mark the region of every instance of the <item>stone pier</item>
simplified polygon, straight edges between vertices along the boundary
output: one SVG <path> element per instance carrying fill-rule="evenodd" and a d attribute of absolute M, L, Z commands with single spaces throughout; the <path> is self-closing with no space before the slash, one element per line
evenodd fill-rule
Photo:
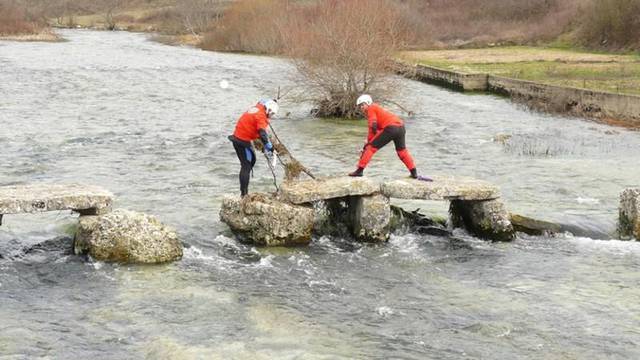
<path fill-rule="evenodd" d="M 350 198 L 350 219 L 352 226 L 352 232 L 355 238 L 360 241 L 371 242 L 381 242 L 385 241 L 389 238 L 391 227 L 391 210 L 389 197 L 379 194 L 363 196 L 354 196 Z"/>
<path fill-rule="evenodd" d="M 159 263 L 176 260 L 182 258 L 182 245 L 175 230 L 162 224 L 154 216 L 119 209 L 112 212 L 113 194 L 106 190 L 97 186 L 74 184 L 27 184 L 24 185 L 0 186 L 0 224 L 4 214 L 36 213 L 54 211 L 70 210 L 80 214 L 77 231 L 74 240 L 74 253 L 79 254 L 87 254 L 97 260 L 114 262 L 135 263 Z"/>
<path fill-rule="evenodd" d="M 310 242 L 314 223 L 314 210 L 309 206 L 296 205 L 280 201 L 269 194 L 254 193 L 242 198 L 235 196 L 227 196 L 223 198 L 220 217 L 244 242 L 250 242 L 260 246 L 288 246 L 305 245 Z"/>
<path fill-rule="evenodd" d="M 622 239 L 628 239 L 635 238 L 636 240 L 640 240 L 640 188 L 630 188 L 623 191 L 620 196 L 619 218 L 618 229 L 619 234 Z"/>
<path fill-rule="evenodd" d="M 463 227 L 476 236 L 495 241 L 511 241 L 515 233 L 507 211 L 500 199 L 499 189 L 490 183 L 469 178 L 446 176 L 434 176 L 432 183 L 409 178 L 384 182 L 379 182 L 371 178 L 333 177 L 314 180 L 290 181 L 283 183 L 277 196 L 279 207 L 290 207 L 295 214 L 297 207 L 310 208 L 314 203 L 325 202 L 328 209 L 335 209 L 337 203 L 347 207 L 346 211 L 331 211 L 332 221 L 347 224 L 355 238 L 360 241 L 373 242 L 382 242 L 388 240 L 391 230 L 391 213 L 390 198 L 425 200 L 450 201 L 451 224 L 459 227 Z M 267 220 L 266 217 L 274 217 L 278 212 L 262 212 L 256 219 L 256 214 L 243 211 L 236 205 L 237 201 L 224 200 L 220 217 L 233 229 L 246 234 L 252 232 L 245 229 L 252 223 L 288 222 L 284 218 L 280 220 Z M 256 243 L 269 245 L 262 233 Z M 310 233 L 308 227 L 304 227 L 305 239 L 310 240 Z M 278 228 L 285 227 L 295 232 L 299 225 L 287 227 L 280 224 Z M 288 245 L 287 240 L 273 242 L 279 245 Z M 253 202 L 248 198 L 247 203 Z"/>

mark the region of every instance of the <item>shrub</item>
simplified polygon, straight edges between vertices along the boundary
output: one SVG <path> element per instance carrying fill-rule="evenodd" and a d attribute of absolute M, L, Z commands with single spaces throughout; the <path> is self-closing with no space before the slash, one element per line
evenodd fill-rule
<path fill-rule="evenodd" d="M 205 32 L 222 17 L 223 5 L 223 0 L 182 0 L 176 3 L 176 8 L 181 20 L 182 26 L 187 32 L 198 35 Z"/>
<path fill-rule="evenodd" d="M 578 32 L 578 40 L 585 46 L 618 49 L 633 47 L 640 48 L 640 0 L 591 0 L 582 12 L 580 18 L 580 28 Z"/>
<path fill-rule="evenodd" d="M 39 32 L 45 25 L 42 20 L 27 11 L 26 6 L 20 2 L 7 0 L 0 0 L 0 35 L 7 35 L 30 34 Z"/>
<path fill-rule="evenodd" d="M 305 92 L 315 103 L 318 116 L 356 117 L 357 111 L 355 104 L 356 98 L 363 93 L 369 93 L 379 101 L 392 95 L 394 85 L 390 78 L 390 63 L 396 50 L 402 45 L 407 33 L 407 27 L 400 12 L 400 8 L 391 1 L 381 0 L 353 0 L 347 1 L 327 0 L 301 8 L 299 14 L 288 21 L 284 33 L 285 52 L 292 60 L 298 71 L 304 78 Z"/>
<path fill-rule="evenodd" d="M 286 0 L 242 0 L 233 3 L 228 7 L 221 19 L 211 26 L 216 29 L 206 34 L 201 43 L 202 48 L 208 50 L 235 51 L 269 54 L 281 53 L 283 48 L 281 30 L 288 17 L 287 12 L 292 5 Z"/>
<path fill-rule="evenodd" d="M 406 0 L 405 15 L 415 33 L 412 43 L 415 47 L 446 47 L 468 45 L 476 45 L 483 46 L 489 43 L 531 43 L 540 40 L 554 39 L 569 29 L 581 2 L 586 0 L 432 0 L 427 2 L 419 0 Z"/>

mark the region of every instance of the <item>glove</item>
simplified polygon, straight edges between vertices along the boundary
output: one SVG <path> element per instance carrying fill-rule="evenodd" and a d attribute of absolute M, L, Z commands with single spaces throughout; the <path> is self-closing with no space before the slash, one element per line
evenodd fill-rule
<path fill-rule="evenodd" d="M 273 146 L 271 142 L 267 142 L 264 146 L 265 153 L 266 152 L 272 153 L 273 151 Z"/>

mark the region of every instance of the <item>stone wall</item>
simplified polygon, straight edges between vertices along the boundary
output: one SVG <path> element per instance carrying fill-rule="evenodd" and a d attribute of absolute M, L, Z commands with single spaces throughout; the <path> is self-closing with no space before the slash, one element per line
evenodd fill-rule
<path fill-rule="evenodd" d="M 486 91 L 507 96 L 517 101 L 523 102 L 530 107 L 543 111 L 556 112 L 599 119 L 606 119 L 608 123 L 631 127 L 640 127 L 640 96 L 610 93 L 583 89 L 549 85 L 523 80 L 508 78 L 485 74 L 466 74 L 424 65 L 410 65 L 398 62 L 396 68 L 397 73 L 409 78 L 450 88 L 463 91 Z"/>
<path fill-rule="evenodd" d="M 534 107 L 553 112 L 561 112 L 581 116 L 586 116 L 596 118 L 611 118 L 625 121 L 629 126 L 640 126 L 640 96 L 617 94 L 535 83 L 535 82 L 500 77 L 488 75 L 488 91 L 509 96 L 517 100 L 521 100 Z"/>
<path fill-rule="evenodd" d="M 398 64 L 398 72 L 407 77 L 424 82 L 463 91 L 486 91 L 487 87 L 487 74 L 465 74 L 437 68 L 429 66 L 419 65 L 412 66 L 404 64 Z"/>

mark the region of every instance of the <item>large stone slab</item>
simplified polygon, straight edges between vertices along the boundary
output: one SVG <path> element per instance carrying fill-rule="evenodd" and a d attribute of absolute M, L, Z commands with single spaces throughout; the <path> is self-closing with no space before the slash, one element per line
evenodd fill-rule
<path fill-rule="evenodd" d="M 289 204 L 277 200 L 266 194 L 253 193 L 243 198 L 236 196 L 227 196 L 223 198 L 222 207 L 220 213 L 220 217 L 232 230 L 240 235 L 243 240 L 262 246 L 286 246 L 305 245 L 310 242 L 315 218 L 314 210 L 310 207 Z"/>
<path fill-rule="evenodd" d="M 628 239 L 634 237 L 638 240 L 640 240 L 640 188 L 632 189 L 630 188 L 623 191 L 620 196 L 619 217 L 618 229 L 621 239 Z"/>
<path fill-rule="evenodd" d="M 149 215 L 126 210 L 118 209 L 108 214 L 99 216 L 81 216 L 74 243 L 74 250 L 76 254 L 88 253 L 96 260 L 112 262 L 131 263 L 162 263 L 180 259 L 183 255 L 182 244 L 179 240 L 175 230 L 161 223 L 154 217 Z"/>
<path fill-rule="evenodd" d="M 432 200 L 490 200 L 500 197 L 499 189 L 495 186 L 487 182 L 471 178 L 447 176 L 439 175 L 441 176 L 433 176 L 433 182 L 428 182 L 409 178 L 385 182 L 381 185 L 382 193 L 390 198 Z"/>
<path fill-rule="evenodd" d="M 316 180 L 296 181 L 286 182 L 282 184 L 280 191 L 280 199 L 296 204 L 303 204 L 321 200 L 325 200 L 350 196 L 370 195 L 380 191 L 380 185 L 371 179 L 364 177 L 346 177 L 341 177 L 325 178 Z"/>
<path fill-rule="evenodd" d="M 113 198 L 113 194 L 102 188 L 95 186 L 75 184 L 31 184 L 27 185 L 0 186 L 0 214 L 34 213 L 39 212 L 66 210 L 71 210 L 88 215 L 95 215 L 107 213 L 111 210 Z"/>

